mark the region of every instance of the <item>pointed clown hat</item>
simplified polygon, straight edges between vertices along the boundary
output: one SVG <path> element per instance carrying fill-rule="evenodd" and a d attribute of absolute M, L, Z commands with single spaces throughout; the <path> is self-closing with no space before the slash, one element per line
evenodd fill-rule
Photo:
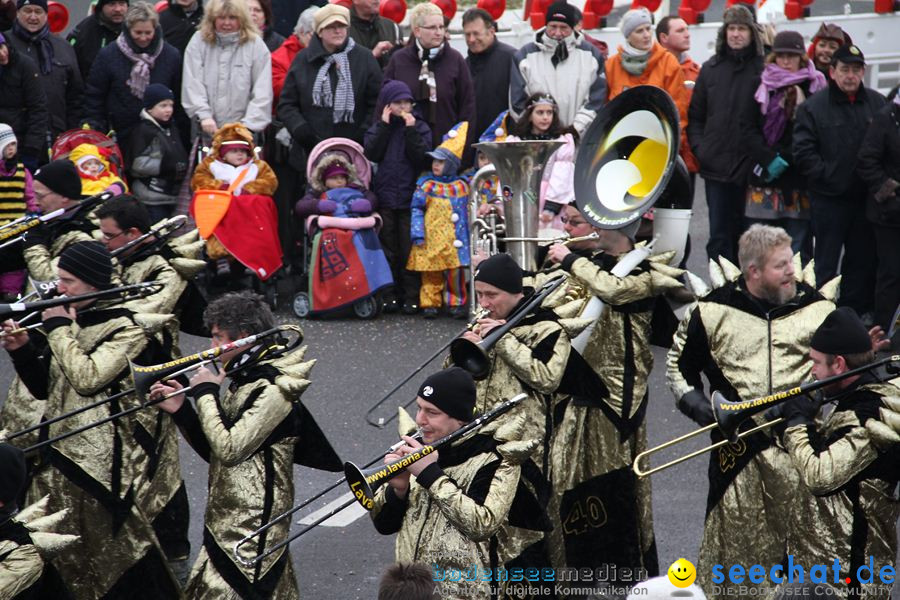
<path fill-rule="evenodd" d="M 427 153 L 430 157 L 440 160 L 447 160 L 455 158 L 457 162 L 461 161 L 465 148 L 468 130 L 469 125 L 467 121 L 462 121 L 449 130 L 443 137 L 442 143 L 431 152 Z"/>
<path fill-rule="evenodd" d="M 509 110 L 503 110 L 497 117 L 481 135 L 478 141 L 479 143 L 488 142 L 501 142 L 505 141 L 509 132 L 506 124 Z"/>

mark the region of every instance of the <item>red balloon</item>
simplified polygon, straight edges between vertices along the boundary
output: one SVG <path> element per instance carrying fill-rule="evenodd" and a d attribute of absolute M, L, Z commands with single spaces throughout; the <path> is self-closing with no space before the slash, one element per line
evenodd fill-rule
<path fill-rule="evenodd" d="M 533 30 L 538 30 L 545 26 L 546 22 L 546 13 L 552 0 L 531 0 L 530 7 L 531 13 L 530 11 L 529 19 Z"/>
<path fill-rule="evenodd" d="M 897 10 L 897 6 L 895 0 L 875 0 L 874 7 L 874 12 L 881 14 L 885 14 L 894 12 Z"/>
<path fill-rule="evenodd" d="M 330 3 L 339 5 L 344 7 L 348 9 L 349 10 L 352 6 L 352 0 L 330 0 Z"/>
<path fill-rule="evenodd" d="M 457 5 L 456 0 L 431 0 L 431 2 L 439 7 L 447 19 L 453 19 L 454 16 L 457 10 Z"/>
<path fill-rule="evenodd" d="M 633 9 L 644 7 L 648 9 L 652 13 L 658 10 L 661 4 L 661 0 L 633 0 L 631 7 Z"/>
<path fill-rule="evenodd" d="M 161 13 L 169 8 L 169 4 L 168 0 L 160 0 L 155 4 L 154 8 L 157 13 Z"/>
<path fill-rule="evenodd" d="M 500 19 L 506 8 L 506 0 L 477 0 L 477 7 L 487 11 L 495 21 Z"/>
<path fill-rule="evenodd" d="M 69 18 L 69 12 L 65 5 L 61 3 L 53 1 L 49 1 L 48 4 L 48 22 L 49 28 L 52 33 L 59 33 L 63 31 L 68 24 Z"/>
<path fill-rule="evenodd" d="M 604 17 L 610 14 L 614 6 L 613 0 L 586 0 L 583 13 L 592 12 L 598 17 Z"/>
<path fill-rule="evenodd" d="M 682 19 L 689 25 L 693 25 L 698 23 L 698 16 L 696 12 L 692 7 L 688 6 L 686 2 L 683 2 L 678 10 L 678 16 Z"/>
<path fill-rule="evenodd" d="M 706 11 L 709 7 L 711 3 L 711 0 L 689 0 L 689 5 L 692 10 L 698 15 Z"/>
<path fill-rule="evenodd" d="M 395 22 L 399 25 L 403 20 L 407 10 L 407 6 L 405 0 L 381 0 L 380 3 L 379 12 L 381 16 Z"/>

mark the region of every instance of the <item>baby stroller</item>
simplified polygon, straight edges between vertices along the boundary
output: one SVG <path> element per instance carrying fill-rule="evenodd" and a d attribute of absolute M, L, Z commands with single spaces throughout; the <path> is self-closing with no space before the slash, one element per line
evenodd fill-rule
<path fill-rule="evenodd" d="M 52 146 L 50 160 L 67 159 L 73 149 L 83 144 L 90 144 L 96 146 L 101 151 L 108 162 L 113 175 L 125 180 L 124 158 L 120 149 L 114 140 L 102 133 L 92 129 L 73 129 L 60 134 Z"/>
<path fill-rule="evenodd" d="M 311 214 L 301 213 L 309 242 L 308 291 L 295 294 L 292 308 L 298 317 L 303 318 L 336 312 L 349 306 L 360 319 L 374 318 L 381 310 L 380 291 L 393 284 L 389 266 L 379 243 L 377 233 L 382 220 L 377 213 L 355 212 L 352 207 L 356 201 L 369 205 L 361 188 L 368 189 L 371 178 L 371 167 L 359 144 L 347 138 L 333 138 L 321 142 L 311 151 L 307 166 L 308 193 L 303 202 L 313 198 L 329 201 L 336 207 L 327 214 Z M 336 167 L 349 174 L 347 186 L 326 190 L 319 180 L 327 168 Z"/>
<path fill-rule="evenodd" d="M 270 196 L 243 192 L 235 194 L 242 180 L 240 174 L 227 189 L 196 189 L 191 203 L 190 213 L 197 224 L 200 237 L 206 241 L 206 254 L 213 261 L 225 258 L 232 258 L 240 265 L 241 273 L 246 268 L 253 276 L 250 285 L 254 291 L 264 296 L 267 302 L 273 309 L 277 307 L 278 300 L 276 274 L 282 266 L 282 253 L 278 233 L 278 216 L 274 201 Z M 213 144 L 212 152 L 218 152 L 217 144 Z"/>

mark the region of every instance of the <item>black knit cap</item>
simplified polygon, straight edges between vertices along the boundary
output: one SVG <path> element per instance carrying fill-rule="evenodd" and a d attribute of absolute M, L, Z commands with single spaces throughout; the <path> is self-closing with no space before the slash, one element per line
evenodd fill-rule
<path fill-rule="evenodd" d="M 25 6 L 37 6 L 44 9 L 45 13 L 48 9 L 48 0 L 17 0 L 17 11 Z"/>
<path fill-rule="evenodd" d="M 68 160 L 62 159 L 49 162 L 38 170 L 32 179 L 41 183 L 47 187 L 53 192 L 70 199 L 79 199 L 82 195 L 82 185 L 75 164 Z"/>
<path fill-rule="evenodd" d="M 848 307 L 841 307 L 831 312 L 814 333 L 810 343 L 811 348 L 820 352 L 833 355 L 848 355 L 864 353 L 872 350 L 872 341 L 865 326 L 855 311 Z"/>
<path fill-rule="evenodd" d="M 23 451 L 7 443 L 0 443 L 0 501 L 5 505 L 15 502 L 26 480 L 26 465 Z"/>
<path fill-rule="evenodd" d="M 94 8 L 95 11 L 98 12 L 107 4 L 115 0 L 97 0 L 97 2 Z M 128 0 L 124 0 L 128 5 L 129 1 Z"/>
<path fill-rule="evenodd" d="M 450 367 L 429 376 L 420 386 L 417 396 L 433 404 L 449 416 L 460 421 L 469 422 L 473 420 L 476 401 L 476 389 L 472 375 L 460 367 Z"/>
<path fill-rule="evenodd" d="M 547 10 L 545 19 L 546 23 L 555 22 L 559 22 L 564 23 L 573 28 L 577 25 L 578 21 L 577 15 L 575 7 L 564 1 L 558 1 L 549 6 Z"/>
<path fill-rule="evenodd" d="M 174 100 L 174 95 L 172 91 L 163 84 L 157 83 L 151 83 L 145 90 L 143 100 L 143 107 L 148 110 L 165 100 Z"/>
<path fill-rule="evenodd" d="M 522 283 L 523 273 L 522 269 L 509 254 L 501 253 L 490 257 L 479 264 L 475 272 L 474 280 L 486 283 L 512 294 L 517 294 L 522 292 L 523 287 Z"/>
<path fill-rule="evenodd" d="M 74 244 L 65 249 L 59 259 L 58 267 L 70 273 L 84 282 L 98 289 L 107 289 L 111 288 L 112 260 L 111 255 L 103 244 L 93 241 L 86 241 Z"/>

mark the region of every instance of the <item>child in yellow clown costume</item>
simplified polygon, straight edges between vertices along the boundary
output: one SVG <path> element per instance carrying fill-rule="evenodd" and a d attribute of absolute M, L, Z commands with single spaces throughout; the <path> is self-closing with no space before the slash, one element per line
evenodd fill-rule
<path fill-rule="evenodd" d="M 446 305 L 452 317 L 464 319 L 468 317 L 464 268 L 470 264 L 469 233 L 467 215 L 469 185 L 466 177 L 458 173 L 467 135 L 468 123 L 464 121 L 454 126 L 445 136 L 440 146 L 427 154 L 433 159 L 431 172 L 420 176 L 411 203 L 411 233 L 412 247 L 407 266 L 408 270 L 421 272 L 420 305 L 426 319 L 436 318 L 442 305 Z"/>

